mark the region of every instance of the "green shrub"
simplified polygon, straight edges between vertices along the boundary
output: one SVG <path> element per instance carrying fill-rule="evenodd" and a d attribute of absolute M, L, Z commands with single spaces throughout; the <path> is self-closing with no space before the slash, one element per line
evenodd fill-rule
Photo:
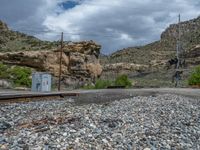
<path fill-rule="evenodd" d="M 0 78 L 5 79 L 9 77 L 8 72 L 7 74 L 8 67 L 2 63 L 0 63 Z"/>
<path fill-rule="evenodd" d="M 23 86 L 30 87 L 31 85 L 31 81 L 30 77 L 32 72 L 30 68 L 24 67 L 14 66 L 12 67 L 8 65 L 6 65 L 2 63 L 0 63 L 0 79 L 6 79 L 11 80 L 14 84 L 16 86 Z"/>
<path fill-rule="evenodd" d="M 112 81 L 108 80 L 97 80 L 95 84 L 95 89 L 102 89 L 107 88 L 107 87 L 112 85 Z"/>
<path fill-rule="evenodd" d="M 95 89 L 95 86 L 90 84 L 91 85 L 86 85 L 82 88 L 84 89 L 88 89 L 87 90 L 91 89 Z"/>
<path fill-rule="evenodd" d="M 121 86 L 130 87 L 132 84 L 130 80 L 129 80 L 127 75 L 120 75 L 122 76 L 118 76 L 115 81 L 115 86 Z"/>
<path fill-rule="evenodd" d="M 98 79 L 95 84 L 96 85 L 89 85 L 82 87 L 85 89 L 104 89 L 108 87 L 109 86 L 120 86 L 131 87 L 132 84 L 130 80 L 129 80 L 127 75 L 122 75 L 118 77 L 117 77 L 115 81 L 109 80 L 102 80 Z"/>
<path fill-rule="evenodd" d="M 17 66 L 12 68 L 9 70 L 9 74 L 11 75 L 10 79 L 11 78 L 16 86 L 25 86 L 30 87 L 31 85 L 31 81 L 30 77 L 31 73 L 31 69 L 29 68 L 21 67 Z"/>
<path fill-rule="evenodd" d="M 27 48 L 25 47 L 20 48 L 23 50 L 24 50 Z"/>
<path fill-rule="evenodd" d="M 191 85 L 200 85 L 200 66 L 196 67 L 190 76 L 188 80 L 188 84 Z"/>

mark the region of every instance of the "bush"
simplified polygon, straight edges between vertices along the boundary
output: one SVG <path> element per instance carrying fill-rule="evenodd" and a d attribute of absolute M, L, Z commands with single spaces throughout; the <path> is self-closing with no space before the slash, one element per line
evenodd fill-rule
<path fill-rule="evenodd" d="M 115 81 L 115 86 L 121 86 L 130 87 L 132 84 L 130 80 L 129 80 L 127 75 L 122 75 L 118 77 L 117 77 Z"/>
<path fill-rule="evenodd" d="M 12 66 L 5 65 L 2 63 L 0 63 L 0 79 L 6 79 L 11 80 L 14 84 L 16 86 L 23 86 L 30 87 L 31 85 L 31 79 L 28 77 L 30 77 L 32 72 L 30 68 L 24 67 L 15 66 L 11 67 Z"/>
<path fill-rule="evenodd" d="M 81 88 L 89 90 L 91 89 L 95 89 L 95 86 L 90 84 L 91 85 L 86 85 Z"/>
<path fill-rule="evenodd" d="M 97 80 L 95 84 L 95 87 L 93 88 L 98 89 L 102 89 L 107 88 L 107 87 L 112 85 L 112 81 L 106 80 Z"/>
<path fill-rule="evenodd" d="M 29 78 L 31 74 L 31 69 L 29 68 L 20 67 L 16 66 L 16 67 L 10 69 L 9 72 L 11 76 L 10 78 L 11 78 L 16 86 L 25 86 L 30 87 L 31 85 L 31 79 Z"/>
<path fill-rule="evenodd" d="M 122 75 L 118 77 L 117 77 L 115 81 L 107 80 L 100 80 L 100 79 L 96 81 L 95 85 L 89 85 L 82 87 L 85 89 L 104 89 L 108 87 L 109 86 L 120 86 L 131 87 L 132 84 L 130 80 L 129 80 L 127 75 Z"/>
<path fill-rule="evenodd" d="M 9 77 L 8 72 L 7 74 L 8 67 L 2 63 L 0 63 L 0 78 L 5 79 Z"/>
<path fill-rule="evenodd" d="M 199 85 L 200 87 L 200 66 L 196 67 L 194 71 L 192 73 L 188 80 L 188 84 L 191 85 Z"/>
<path fill-rule="evenodd" d="M 23 50 L 24 50 L 27 48 L 25 47 L 20 48 Z"/>

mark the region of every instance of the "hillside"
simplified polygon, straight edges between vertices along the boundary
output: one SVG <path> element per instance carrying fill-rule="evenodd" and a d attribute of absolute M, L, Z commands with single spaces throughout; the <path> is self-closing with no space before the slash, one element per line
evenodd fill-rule
<path fill-rule="evenodd" d="M 176 43 L 178 35 L 178 24 L 171 24 L 161 35 L 161 39 L 159 40 L 144 46 L 135 47 L 131 47 L 120 50 L 114 53 L 109 56 L 105 56 L 101 57 L 101 64 L 105 67 L 103 75 L 104 78 L 108 78 L 109 76 L 113 77 L 113 74 L 125 73 L 137 80 L 137 76 L 142 77 L 142 80 L 146 78 L 144 82 L 148 82 L 152 79 L 158 80 L 160 79 L 164 81 L 169 81 L 167 87 L 170 83 L 171 77 L 174 72 L 174 68 L 169 69 L 171 70 L 166 70 L 166 66 L 168 65 L 168 60 L 176 58 Z M 180 25 L 181 29 L 181 42 L 183 51 L 185 51 L 185 57 L 187 65 L 187 69 L 184 73 L 185 78 L 187 78 L 193 67 L 200 64 L 199 60 L 200 60 L 199 50 L 200 38 L 200 16 L 198 18 L 183 22 L 182 21 Z M 128 70 L 126 67 L 135 64 L 137 66 L 141 66 L 139 69 L 137 67 L 131 67 Z M 117 71 L 112 69 L 118 66 Z M 119 68 L 120 62 L 121 66 Z M 137 69 L 131 69 L 133 68 L 137 68 Z M 124 69 L 123 66 L 126 66 Z M 162 84 L 166 85 L 165 83 Z M 148 65 L 148 67 L 145 66 Z"/>
<path fill-rule="evenodd" d="M 55 49 L 58 45 L 60 43 L 56 42 L 43 41 L 32 36 L 27 35 L 23 33 L 17 32 L 19 31 L 14 31 L 10 30 L 6 24 L 4 22 L 0 21 L 0 52 L 22 51 L 37 50 L 48 50 Z"/>
<path fill-rule="evenodd" d="M 102 63 L 106 62 L 115 63 L 120 62 L 124 62 L 140 64 L 147 64 L 153 60 L 153 61 L 158 60 L 167 60 L 174 57 L 176 48 L 176 43 L 178 35 L 178 24 L 172 24 L 161 34 L 161 38 L 160 40 L 144 46 L 136 47 L 131 47 L 124 49 L 118 51 L 110 55 L 110 57 L 106 58 L 102 58 Z M 197 18 L 189 21 L 183 22 L 181 24 L 181 36 L 182 46 L 184 50 L 188 51 L 195 46 L 199 44 L 200 44 L 200 17 Z"/>

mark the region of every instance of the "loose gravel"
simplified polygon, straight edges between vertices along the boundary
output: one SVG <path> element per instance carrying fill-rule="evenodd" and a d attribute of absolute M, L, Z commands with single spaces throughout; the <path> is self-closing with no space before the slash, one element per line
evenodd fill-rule
<path fill-rule="evenodd" d="M 70 149 L 81 150 L 79 149 L 88 150 L 116 149 L 119 150 L 151 150 L 149 149 L 155 150 L 159 149 L 166 150 L 170 149 L 172 150 L 183 149 L 200 150 L 200 104 L 198 99 L 194 99 L 181 96 L 166 94 L 167 95 L 141 96 L 100 104 L 96 104 L 76 105 L 72 99 L 68 99 L 60 101 L 45 101 L 25 103 L 9 104 L 0 104 L 0 149 L 18 150 L 22 149 L 27 150 L 38 150 L 42 149 L 47 150 L 66 150 Z"/>

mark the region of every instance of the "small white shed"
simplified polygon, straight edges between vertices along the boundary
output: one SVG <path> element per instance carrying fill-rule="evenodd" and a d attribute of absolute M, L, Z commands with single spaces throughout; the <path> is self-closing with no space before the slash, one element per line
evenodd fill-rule
<path fill-rule="evenodd" d="M 36 72 L 32 74 L 32 86 L 31 90 L 32 89 L 31 91 L 36 92 L 50 92 L 51 90 L 51 75 L 48 73 L 40 72 Z"/>

